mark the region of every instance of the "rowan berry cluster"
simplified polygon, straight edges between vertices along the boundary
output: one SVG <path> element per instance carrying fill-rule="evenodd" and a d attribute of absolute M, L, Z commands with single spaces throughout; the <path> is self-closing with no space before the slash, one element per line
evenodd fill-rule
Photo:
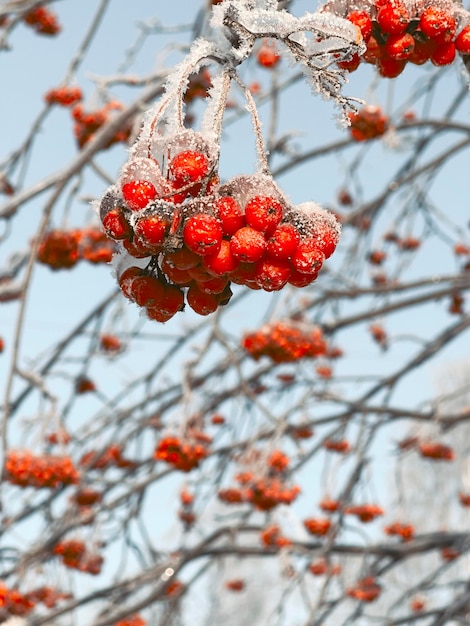
<path fill-rule="evenodd" d="M 323 536 L 327 534 L 330 529 L 332 523 L 329 518 L 309 518 L 303 521 L 304 526 L 309 533 L 316 536 Z"/>
<path fill-rule="evenodd" d="M 354 515 L 363 523 L 367 523 L 372 522 L 375 518 L 384 514 L 384 510 L 380 506 L 373 504 L 365 504 L 361 505 L 356 505 L 350 506 L 345 508 L 345 514 Z"/>
<path fill-rule="evenodd" d="M 159 441 L 154 453 L 154 459 L 165 462 L 184 472 L 189 472 L 193 469 L 199 466 L 199 464 L 209 453 L 208 448 L 201 443 L 191 442 L 183 442 L 180 438 L 173 436 L 168 436 Z"/>
<path fill-rule="evenodd" d="M 333 513 L 339 511 L 341 506 L 341 501 L 337 500 L 334 500 L 330 498 L 325 498 L 319 502 L 319 508 L 325 512 L 329 513 Z"/>
<path fill-rule="evenodd" d="M 143 618 L 138 615 L 134 615 L 125 619 L 115 623 L 115 626 L 146 626 L 147 622 Z"/>
<path fill-rule="evenodd" d="M 36 33 L 51 36 L 58 34 L 61 30 L 61 27 L 57 20 L 56 15 L 43 6 L 41 5 L 35 7 L 26 13 L 23 18 L 25 24 L 33 28 Z"/>
<path fill-rule="evenodd" d="M 123 347 L 122 341 L 115 335 L 108 333 L 103 333 L 99 339 L 99 344 L 102 351 L 110 355 L 114 355 L 122 351 Z"/>
<path fill-rule="evenodd" d="M 87 508 L 92 506 L 102 501 L 103 495 L 102 493 L 97 491 L 90 488 L 82 488 L 73 495 L 70 500 L 78 506 L 82 508 Z"/>
<path fill-rule="evenodd" d="M 372 139 L 383 135 L 388 129 L 388 118 L 383 113 L 380 107 L 371 105 L 366 105 L 355 113 L 351 112 L 348 115 L 350 122 L 350 133 L 354 140 L 361 142 Z"/>
<path fill-rule="evenodd" d="M 51 587 L 47 586 L 43 586 L 35 589 L 27 593 L 27 598 L 35 604 L 40 603 L 49 608 L 54 608 L 59 601 L 72 599 L 73 596 L 69 593 L 61 592 Z"/>
<path fill-rule="evenodd" d="M 351 446 L 349 442 L 345 439 L 327 439 L 323 442 L 323 446 L 326 450 L 337 452 L 337 453 L 347 455 L 351 450 Z"/>
<path fill-rule="evenodd" d="M 187 91 L 190 102 L 195 96 L 193 86 L 166 99 L 153 116 L 148 115 L 128 161 L 122 169 L 117 183 L 108 189 L 98 208 L 105 232 L 121 246 L 119 284 L 125 296 L 145 309 L 148 317 L 161 322 L 167 321 L 187 305 L 200 315 L 208 315 L 231 300 L 231 282 L 257 290 L 278 291 L 288 284 L 302 288 L 315 280 L 324 262 L 334 251 L 339 239 L 340 226 L 334 216 L 313 203 L 292 206 L 280 191 L 265 165 L 262 173 L 236 176 L 223 184 L 219 182 L 218 170 L 221 123 L 220 113 L 225 107 L 228 89 L 221 88 L 219 76 L 219 101 L 211 94 L 209 106 L 219 106 L 220 121 L 211 124 L 220 127 L 215 131 L 207 125 L 200 131 L 183 128 L 181 114 L 171 112 L 183 106 Z M 129 267 L 125 252 L 135 259 L 146 259 Z"/>
<path fill-rule="evenodd" d="M 292 545 L 292 541 L 285 537 L 281 534 L 280 527 L 276 525 L 271 525 L 262 531 L 260 535 L 260 539 L 264 546 L 268 547 L 272 547 L 274 546 L 280 548 L 287 547 Z"/>
<path fill-rule="evenodd" d="M 26 615 L 34 608 L 35 603 L 29 594 L 23 594 L 16 588 L 9 589 L 4 583 L 0 583 L 0 612 L 6 612 L 12 615 L 16 615 L 21 616 Z"/>
<path fill-rule="evenodd" d="M 404 542 L 409 541 L 413 539 L 415 530 L 413 525 L 409 524 L 405 524 L 400 522 L 395 522 L 390 525 L 384 527 L 384 532 L 388 535 L 393 536 L 397 536 L 401 537 Z"/>
<path fill-rule="evenodd" d="M 243 591 L 245 587 L 245 581 L 242 579 L 232 579 L 225 582 L 225 587 L 226 589 L 231 591 L 238 592 Z"/>
<path fill-rule="evenodd" d="M 338 564 L 334 565 L 326 560 L 324 557 L 315 561 L 308 566 L 308 571 L 315 576 L 323 576 L 321 575 L 335 576 L 341 573 L 342 567 Z"/>
<path fill-rule="evenodd" d="M 123 469 L 132 469 L 137 466 L 137 462 L 124 458 L 123 453 L 122 446 L 117 444 L 113 444 L 101 452 L 92 450 L 84 454 L 79 461 L 79 465 L 89 470 L 102 470 L 107 469 L 110 467 L 117 467 Z"/>
<path fill-rule="evenodd" d="M 194 499 L 194 495 L 187 490 L 183 489 L 180 494 L 180 498 L 181 508 L 178 512 L 178 518 L 183 522 L 185 529 L 190 529 L 196 520 L 196 516 L 193 509 Z"/>
<path fill-rule="evenodd" d="M 38 252 L 38 261 L 54 270 L 69 269 L 75 266 L 81 259 L 94 264 L 106 264 L 111 261 L 115 247 L 114 242 L 98 229 L 90 227 L 83 229 L 63 230 L 55 229 L 46 233 L 39 245 Z"/>
<path fill-rule="evenodd" d="M 4 476 L 7 481 L 15 485 L 22 487 L 33 487 L 37 489 L 46 488 L 52 489 L 59 487 L 78 483 L 79 479 L 79 474 L 69 456 L 59 456 L 47 455 L 37 456 L 28 451 L 9 451 L 6 458 L 4 470 Z"/>
<path fill-rule="evenodd" d="M 263 356 L 267 356 L 276 363 L 293 362 L 303 358 L 315 358 L 327 354 L 327 345 L 320 327 L 303 327 L 300 323 L 290 322 L 274 322 L 265 325 L 259 330 L 246 335 L 242 341 L 243 348 L 257 361 Z"/>
<path fill-rule="evenodd" d="M 61 86 L 61 87 L 50 89 L 44 96 L 45 101 L 49 104 L 56 104 L 65 107 L 73 105 L 82 100 L 83 96 L 81 89 L 76 86 Z"/>
<path fill-rule="evenodd" d="M 53 554 L 59 556 L 66 567 L 94 575 L 98 575 L 101 571 L 103 559 L 100 555 L 87 552 L 86 546 L 83 541 L 75 539 L 71 539 L 58 543 L 53 550 Z"/>
<path fill-rule="evenodd" d="M 441 443 L 437 442 L 424 442 L 419 444 L 418 449 L 421 456 L 432 460 L 451 461 L 455 460 L 455 452 L 451 447 Z"/>
<path fill-rule="evenodd" d="M 74 134 L 79 148 L 83 148 L 88 142 L 92 140 L 99 129 L 109 121 L 113 110 L 118 110 L 123 107 L 119 102 L 113 101 L 108 103 L 101 108 L 90 111 L 85 111 L 82 104 L 77 104 L 70 110 L 74 121 Z M 127 143 L 131 134 L 132 129 L 132 125 L 129 123 L 119 129 L 115 134 L 108 142 L 104 148 L 108 148 L 117 143 L 122 142 Z"/>
<path fill-rule="evenodd" d="M 408 62 L 419 66 L 429 61 L 437 66 L 449 65 L 455 60 L 457 51 L 464 55 L 470 54 L 470 19 L 468 13 L 460 7 L 441 0 L 436 0 L 431 4 L 410 2 L 406 0 L 376 0 L 369 3 L 361 10 L 354 8 L 344 16 L 359 28 L 367 48 L 363 55 L 355 54 L 348 60 L 339 62 L 338 66 L 349 71 L 355 71 L 361 62 L 375 65 L 379 74 L 384 77 L 393 78 L 401 73 Z"/>
<path fill-rule="evenodd" d="M 346 594 L 350 597 L 363 602 L 372 602 L 378 598 L 381 593 L 382 588 L 381 587 L 372 576 L 367 576 L 357 582 L 355 586 L 347 589 Z"/>
<path fill-rule="evenodd" d="M 244 503 L 251 503 L 256 509 L 266 511 L 271 510 L 280 504 L 284 504 L 289 505 L 296 499 L 300 492 L 300 488 L 296 485 L 288 487 L 283 480 L 275 476 L 261 477 L 256 477 L 250 472 L 245 472 L 234 477 L 242 486 L 239 488 L 229 488 L 219 490 L 218 495 L 219 499 L 229 504 Z"/>

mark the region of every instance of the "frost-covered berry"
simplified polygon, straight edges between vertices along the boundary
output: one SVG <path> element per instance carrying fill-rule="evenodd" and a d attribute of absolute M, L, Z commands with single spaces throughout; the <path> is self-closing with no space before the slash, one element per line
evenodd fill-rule
<path fill-rule="evenodd" d="M 154 200 L 157 194 L 155 186 L 150 182 L 146 180 L 138 180 L 126 183 L 122 187 L 122 193 L 127 206 L 134 211 L 139 210 L 146 207 L 150 202 Z"/>
<path fill-rule="evenodd" d="M 206 256 L 216 253 L 220 249 L 223 234 L 221 226 L 216 218 L 205 213 L 202 213 L 189 218 L 184 226 L 183 235 L 184 242 L 189 249 L 199 255 Z"/>
<path fill-rule="evenodd" d="M 282 220 L 283 214 L 282 205 L 272 197 L 266 196 L 256 196 L 247 202 L 245 209 L 245 216 L 248 225 L 263 233 L 272 233 Z"/>

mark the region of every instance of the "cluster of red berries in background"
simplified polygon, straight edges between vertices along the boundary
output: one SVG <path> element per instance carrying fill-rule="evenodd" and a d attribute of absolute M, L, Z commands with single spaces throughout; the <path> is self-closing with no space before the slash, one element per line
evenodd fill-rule
<path fill-rule="evenodd" d="M 355 505 L 346 507 L 344 511 L 345 514 L 354 515 L 363 523 L 367 523 L 372 522 L 375 518 L 384 514 L 384 510 L 380 506 L 373 504 L 364 504 L 360 505 Z"/>
<path fill-rule="evenodd" d="M 263 326 L 260 330 L 245 335 L 242 341 L 243 348 L 256 360 L 266 356 L 276 363 L 293 362 L 303 358 L 314 358 L 326 355 L 328 350 L 327 344 L 320 328 L 304 326 L 295 322 L 273 322 Z"/>
<path fill-rule="evenodd" d="M 97 131 L 110 120 L 111 113 L 115 110 L 119 110 L 123 108 L 122 104 L 113 100 L 97 110 L 85 111 L 82 104 L 76 104 L 71 111 L 74 122 L 74 134 L 79 148 L 83 148 L 87 143 L 93 139 Z M 132 124 L 129 123 L 118 129 L 114 135 L 107 143 L 105 148 L 108 148 L 117 143 L 122 142 L 127 143 L 132 131 Z"/>
<path fill-rule="evenodd" d="M 400 537 L 405 542 L 412 540 L 414 537 L 415 530 L 413 525 L 399 522 L 394 522 L 384 528 L 384 531 L 387 535 Z"/>
<path fill-rule="evenodd" d="M 103 559 L 99 554 L 89 554 L 83 541 L 76 539 L 70 539 L 58 543 L 53 550 L 53 554 L 59 556 L 66 567 L 94 575 L 98 575 L 101 571 Z"/>
<path fill-rule="evenodd" d="M 346 455 L 351 451 L 351 444 L 345 439 L 332 439 L 328 438 L 322 444 L 324 448 L 330 451 Z"/>
<path fill-rule="evenodd" d="M 106 264 L 110 262 L 115 251 L 115 243 L 106 236 L 103 232 L 96 228 L 66 230 L 55 229 L 46 233 L 39 245 L 38 252 L 38 261 L 55 270 L 73 268 L 81 259 L 94 264 Z"/>
<path fill-rule="evenodd" d="M 155 450 L 154 455 L 155 460 L 163 461 L 184 472 L 188 472 L 197 467 L 202 460 L 210 453 L 207 447 L 201 443 L 193 442 L 183 442 L 177 437 L 169 436 L 162 439 L 158 444 Z"/>
<path fill-rule="evenodd" d="M 372 576 L 367 576 L 357 582 L 355 586 L 347 589 L 346 594 L 350 597 L 363 602 L 372 602 L 378 598 L 381 593 L 381 587 Z"/>
<path fill-rule="evenodd" d="M 281 534 L 281 530 L 279 526 L 275 525 L 270 525 L 260 533 L 260 538 L 263 545 L 267 547 L 274 547 L 281 548 L 291 546 L 293 542 Z"/>
<path fill-rule="evenodd" d="M 303 524 L 307 531 L 311 534 L 315 536 L 323 536 L 327 534 L 331 527 L 332 523 L 329 518 L 322 518 L 312 517 L 304 520 Z"/>
<path fill-rule="evenodd" d="M 250 503 L 258 510 L 269 511 L 281 504 L 289 505 L 295 500 L 300 493 L 300 488 L 296 485 L 289 487 L 286 484 L 279 476 L 272 475 L 263 477 L 257 477 L 251 472 L 244 472 L 237 475 L 235 478 L 240 484 L 241 488 L 228 488 L 219 490 L 218 494 L 218 498 L 222 501 L 228 504 Z M 274 469 L 274 473 L 284 471 L 279 469 Z M 272 464 L 270 468 L 276 468 Z"/>
<path fill-rule="evenodd" d="M 30 613 L 39 602 L 48 608 L 54 608 L 59 601 L 73 598 L 71 594 L 61 592 L 49 586 L 42 586 L 25 593 L 21 593 L 17 588 L 9 588 L 2 582 L 0 585 L 0 612 L 3 618 L 5 613 L 18 616 L 24 616 Z"/>
<path fill-rule="evenodd" d="M 43 6 L 40 5 L 35 7 L 26 13 L 23 18 L 25 24 L 31 27 L 39 34 L 53 36 L 57 34 L 61 31 L 61 27 L 57 20 L 56 15 Z"/>
<path fill-rule="evenodd" d="M 138 264 L 126 268 L 120 275 L 119 284 L 125 296 L 145 308 L 149 318 L 166 322 L 187 303 L 198 314 L 207 315 L 228 302 L 232 296 L 231 282 L 257 290 L 278 291 L 288 284 L 300 287 L 310 284 L 317 276 L 325 259 L 333 253 L 339 239 L 339 225 L 334 216 L 313 203 L 292 207 L 281 194 L 271 177 L 263 174 L 239 176 L 220 186 L 217 171 L 217 146 L 198 132 L 187 129 L 165 139 L 154 140 L 156 147 L 146 149 L 145 156 L 139 156 L 139 145 L 122 171 L 118 185 L 110 188 L 101 202 L 100 213 L 104 229 L 108 236 L 119 242 L 131 257 L 149 260 L 145 268 Z"/>
<path fill-rule="evenodd" d="M 463 11 L 449 9 L 448 3 L 438 1 L 426 6 L 424 3 L 413 4 L 402 0 L 377 0 L 368 10 L 351 10 L 345 17 L 359 28 L 367 48 L 362 55 L 355 54 L 348 60 L 338 62 L 338 66 L 349 71 L 354 71 L 362 63 L 374 64 L 379 74 L 384 77 L 393 78 L 399 75 L 408 63 L 420 65 L 430 61 L 437 66 L 449 65 L 454 61 L 457 51 L 463 55 L 470 54 L 470 25 Z"/>
<path fill-rule="evenodd" d="M 101 452 L 92 450 L 84 454 L 79 461 L 79 465 L 89 470 L 104 470 L 113 467 L 124 469 L 133 469 L 137 466 L 136 462 L 128 459 L 123 456 L 123 450 L 121 446 L 117 444 L 113 444 Z"/>
<path fill-rule="evenodd" d="M 83 96 L 81 89 L 76 86 L 61 86 L 61 87 L 50 89 L 44 96 L 45 101 L 49 104 L 56 104 L 60 106 L 67 107 L 77 103 L 82 100 Z"/>
<path fill-rule="evenodd" d="M 28 451 L 9 451 L 6 458 L 4 469 L 4 477 L 8 482 L 21 487 L 33 487 L 38 489 L 45 488 L 54 488 L 78 483 L 79 479 L 79 474 L 69 456 L 61 456 L 47 455 L 37 456 Z"/>
<path fill-rule="evenodd" d="M 134 615 L 125 619 L 115 623 L 115 626 L 146 626 L 147 622 L 142 618 L 138 615 Z"/>
<path fill-rule="evenodd" d="M 308 571 L 315 576 L 321 576 L 323 575 L 334 576 L 341 574 L 342 568 L 339 564 L 334 565 L 325 558 L 321 558 L 311 563 L 308 567 Z"/>
<path fill-rule="evenodd" d="M 367 105 L 355 113 L 349 112 L 350 128 L 349 128 L 351 136 L 356 140 L 360 142 L 372 139 L 376 137 L 381 136 L 388 130 L 388 118 L 383 113 L 379 106 Z"/>

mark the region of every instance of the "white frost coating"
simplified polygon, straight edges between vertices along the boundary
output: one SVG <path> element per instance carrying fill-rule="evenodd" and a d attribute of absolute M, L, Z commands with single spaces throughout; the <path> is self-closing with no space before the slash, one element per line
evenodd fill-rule
<path fill-rule="evenodd" d="M 254 174 L 252 175 L 243 175 L 235 176 L 219 188 L 219 195 L 223 196 L 228 195 L 233 197 L 243 209 L 248 201 L 255 196 L 265 196 L 272 197 L 284 205 L 286 211 L 289 205 L 286 199 L 271 176 L 263 174 Z"/>
<path fill-rule="evenodd" d="M 338 242 L 341 231 L 341 225 L 336 218 L 333 213 L 323 208 L 315 202 L 309 201 L 295 206 L 289 214 L 289 220 L 301 233 L 305 237 L 313 236 L 320 232 L 326 230 L 335 237 Z"/>
<path fill-rule="evenodd" d="M 211 76 L 212 86 L 208 94 L 207 103 L 200 126 L 200 131 L 203 136 L 219 145 L 220 141 L 220 134 L 221 130 L 220 125 L 225 108 L 227 96 L 227 92 L 229 85 L 224 74 L 220 74 L 215 77 Z"/>
<path fill-rule="evenodd" d="M 359 28 L 348 20 L 330 13 L 322 12 L 306 13 L 300 20 L 304 30 L 312 31 L 324 37 L 332 37 L 339 38 L 350 44 L 362 45 L 362 36 Z"/>
<path fill-rule="evenodd" d="M 127 183 L 139 180 L 144 180 L 152 183 L 158 192 L 163 192 L 166 187 L 166 182 L 163 177 L 157 162 L 152 159 L 145 157 L 139 157 L 135 158 L 131 158 L 122 168 L 119 180 L 119 185 L 122 186 Z"/>
<path fill-rule="evenodd" d="M 281 37 L 286 37 L 295 32 L 302 29 L 300 26 L 300 19 L 284 11 L 269 11 L 265 10 L 253 11 L 243 11 L 238 9 L 238 21 L 253 34 L 262 35 L 273 33 Z"/>

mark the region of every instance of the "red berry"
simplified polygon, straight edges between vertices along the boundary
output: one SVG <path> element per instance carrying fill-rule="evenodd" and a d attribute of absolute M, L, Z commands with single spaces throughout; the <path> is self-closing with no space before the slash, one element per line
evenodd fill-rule
<path fill-rule="evenodd" d="M 292 270 L 288 282 L 289 284 L 298 288 L 306 287 L 318 277 L 319 270 L 312 273 L 303 273 L 296 270 Z"/>
<path fill-rule="evenodd" d="M 257 58 L 258 63 L 263 67 L 267 68 L 271 68 L 277 65 L 281 58 L 280 54 L 277 51 L 275 42 L 270 42 L 264 39 L 262 44 L 258 51 Z"/>
<path fill-rule="evenodd" d="M 375 64 L 378 58 L 382 58 L 384 51 L 384 46 L 380 45 L 375 37 L 371 36 L 367 43 L 367 48 L 362 57 L 362 58 L 366 63 Z"/>
<path fill-rule="evenodd" d="M 431 40 L 427 39 L 422 42 L 418 40 L 415 40 L 414 50 L 408 59 L 408 61 L 416 65 L 421 65 L 427 62 L 431 57 L 435 48 L 435 43 Z"/>
<path fill-rule="evenodd" d="M 214 274 L 210 273 L 202 264 L 198 264 L 200 265 L 187 269 L 188 273 L 194 281 L 200 283 L 212 280 L 214 278 Z"/>
<path fill-rule="evenodd" d="M 339 233 L 333 228 L 327 226 L 327 225 L 323 225 L 318 227 L 315 235 L 316 244 L 317 246 L 325 256 L 325 259 L 329 258 L 334 252 L 338 243 L 339 239 Z"/>
<path fill-rule="evenodd" d="M 267 246 L 266 240 L 260 231 L 249 226 L 247 226 L 238 230 L 230 239 L 230 245 L 233 256 L 243 262 L 254 263 L 260 260 L 264 254 Z"/>
<path fill-rule="evenodd" d="M 229 196 L 225 196 L 218 199 L 215 204 L 215 211 L 218 218 L 221 223 L 224 234 L 230 236 L 234 234 L 239 229 L 246 225 L 245 215 L 243 213 L 241 208 L 236 200 Z"/>
<path fill-rule="evenodd" d="M 470 54 L 470 25 L 466 25 L 458 35 L 454 43 L 455 43 L 456 50 L 463 54 Z"/>
<path fill-rule="evenodd" d="M 197 283 L 198 288 L 203 292 L 207 294 L 218 294 L 222 293 L 230 282 L 226 276 L 220 276 L 218 277 L 214 277 L 206 282 Z"/>
<path fill-rule="evenodd" d="M 157 193 L 154 185 L 148 181 L 144 180 L 138 180 L 127 183 L 122 186 L 122 193 L 127 206 L 132 210 L 139 210 L 146 207 L 151 201 L 155 199 Z"/>
<path fill-rule="evenodd" d="M 177 188 L 182 187 L 194 182 L 199 182 L 207 176 L 209 172 L 209 161 L 205 154 L 201 152 L 192 150 L 186 150 L 173 157 L 169 164 L 168 170 L 171 179 Z M 191 194 L 194 190 L 189 189 Z"/>
<path fill-rule="evenodd" d="M 434 65 L 439 66 L 443 66 L 451 64 L 454 61 L 456 54 L 455 44 L 452 41 L 447 43 L 443 43 L 436 46 L 431 56 L 431 61 Z"/>
<path fill-rule="evenodd" d="M 193 280 L 188 271 L 189 270 L 176 268 L 170 258 L 166 255 L 161 262 L 161 268 L 165 275 L 171 282 L 175 284 L 184 286 L 190 284 Z"/>
<path fill-rule="evenodd" d="M 190 217 L 187 221 L 183 230 L 183 238 L 186 245 L 190 250 L 201 256 L 207 256 L 215 253 L 220 249 L 223 234 L 221 226 L 216 218 L 204 213 Z"/>
<path fill-rule="evenodd" d="M 390 35 L 386 43 L 385 50 L 390 57 L 397 60 L 405 60 L 409 58 L 413 52 L 415 43 L 413 36 L 408 33 Z"/>
<path fill-rule="evenodd" d="M 236 270 L 230 273 L 230 277 L 231 281 L 237 284 L 243 285 L 249 283 L 255 283 L 256 266 L 252 263 L 241 263 Z"/>
<path fill-rule="evenodd" d="M 390 1 L 379 9 L 377 15 L 377 22 L 384 33 L 391 34 L 398 34 L 403 33 L 406 29 L 410 20 L 410 15 L 405 5 L 398 1 Z"/>
<path fill-rule="evenodd" d="M 420 19 L 419 26 L 421 30 L 425 35 L 439 44 L 451 42 L 454 39 L 456 31 L 456 23 L 454 18 L 445 11 L 435 6 L 428 6 L 422 13 Z"/>
<path fill-rule="evenodd" d="M 267 292 L 277 291 L 283 288 L 288 281 L 291 273 L 291 267 L 288 261 L 265 258 L 256 264 L 255 280 L 258 285 Z"/>
<path fill-rule="evenodd" d="M 103 218 L 102 223 L 107 236 L 115 240 L 121 240 L 129 238 L 132 232 L 130 227 L 125 218 L 121 207 L 117 207 L 110 210 Z"/>
<path fill-rule="evenodd" d="M 137 276 L 141 275 L 142 269 L 136 266 L 131 266 L 124 271 L 119 278 L 119 286 L 125 297 L 133 300 L 132 288 L 132 284 L 134 280 Z"/>
<path fill-rule="evenodd" d="M 340 61 L 336 64 L 342 69 L 352 72 L 356 70 L 359 67 L 361 60 L 358 54 L 354 53 L 349 60 L 341 61 Z"/>
<path fill-rule="evenodd" d="M 394 78 L 401 74 L 407 62 L 403 60 L 397 60 L 387 56 L 380 58 L 377 62 L 377 69 L 379 74 L 383 77 L 390 78 Z"/>
<path fill-rule="evenodd" d="M 182 248 L 170 254 L 167 254 L 166 257 L 171 264 L 176 268 L 184 270 L 197 266 L 200 262 L 200 256 L 196 254 L 190 250 L 186 247 L 182 247 Z"/>
<path fill-rule="evenodd" d="M 267 256 L 273 258 L 281 260 L 287 260 L 291 258 L 295 251 L 300 241 L 300 235 L 296 227 L 289 223 L 285 223 L 279 225 L 270 238 L 267 243 Z"/>
<path fill-rule="evenodd" d="M 282 220 L 283 212 L 282 205 L 273 198 L 265 196 L 256 196 L 248 201 L 245 207 L 245 216 L 248 225 L 263 233 L 272 233 Z"/>
<path fill-rule="evenodd" d="M 361 11 L 357 10 L 351 12 L 347 15 L 347 19 L 354 24 L 359 27 L 364 41 L 366 44 L 369 39 L 372 33 L 372 21 L 369 15 L 366 11 Z"/>
<path fill-rule="evenodd" d="M 239 266 L 239 260 L 232 255 L 230 241 L 222 240 L 220 250 L 215 254 L 205 257 L 203 264 L 206 269 L 211 273 L 220 276 L 233 271 Z"/>
<path fill-rule="evenodd" d="M 139 219 L 134 226 L 134 232 L 144 244 L 150 247 L 163 243 L 169 225 L 166 219 L 156 214 L 151 215 L 147 215 Z"/>
<path fill-rule="evenodd" d="M 157 306 L 163 301 L 165 293 L 165 285 L 156 278 L 152 276 L 142 275 L 137 277 L 132 281 L 131 291 L 133 298 L 138 305 L 146 307 L 149 306 Z"/>
<path fill-rule="evenodd" d="M 310 238 L 312 239 L 307 239 L 300 243 L 296 251 L 291 260 L 292 266 L 294 269 L 302 273 L 308 274 L 312 274 L 320 269 L 325 259 L 325 255 L 318 246 L 316 239 Z"/>
<path fill-rule="evenodd" d="M 201 315 L 208 315 L 216 310 L 217 310 L 219 304 L 217 297 L 213 294 L 205 293 L 198 288 L 197 285 L 191 285 L 187 294 L 187 301 L 189 306 L 197 313 Z"/>
<path fill-rule="evenodd" d="M 179 288 L 175 286 L 171 285 L 166 285 L 165 290 L 164 297 L 160 304 L 161 309 L 170 313 L 176 313 L 184 308 L 184 295 L 183 291 Z"/>
<path fill-rule="evenodd" d="M 135 258 L 145 258 L 153 255 L 153 250 L 150 250 L 143 245 L 135 236 L 133 240 L 129 240 L 127 239 L 123 241 L 123 245 L 129 254 Z"/>

